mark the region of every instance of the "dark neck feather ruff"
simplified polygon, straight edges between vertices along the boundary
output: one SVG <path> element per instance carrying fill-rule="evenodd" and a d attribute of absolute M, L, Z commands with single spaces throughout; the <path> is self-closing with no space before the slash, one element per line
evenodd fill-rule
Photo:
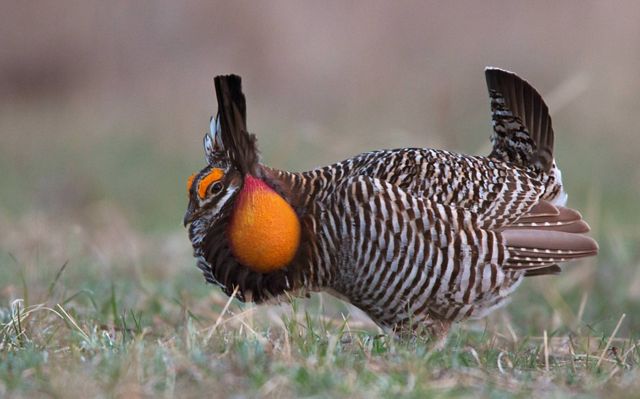
<path fill-rule="evenodd" d="M 319 287 L 324 282 L 318 281 L 318 276 L 314 275 L 312 265 L 308 263 L 311 247 L 315 241 L 315 224 L 310 215 L 298 215 L 301 223 L 301 244 L 291 264 L 281 270 L 268 273 L 258 273 L 239 263 L 232 255 L 228 239 L 227 232 L 233 210 L 233 198 L 220 211 L 219 218 L 212 222 L 203 219 L 193 222 L 189 229 L 191 241 L 200 244 L 194 246 L 194 254 L 198 259 L 198 266 L 203 272 L 207 281 L 220 286 L 227 295 L 231 295 L 237 286 L 236 296 L 242 301 L 263 302 L 277 297 L 287 292 L 304 294 L 308 291 Z M 280 187 L 286 186 L 286 182 L 280 181 Z M 291 199 L 284 196 L 285 200 Z M 292 203 L 295 210 L 296 204 Z"/>

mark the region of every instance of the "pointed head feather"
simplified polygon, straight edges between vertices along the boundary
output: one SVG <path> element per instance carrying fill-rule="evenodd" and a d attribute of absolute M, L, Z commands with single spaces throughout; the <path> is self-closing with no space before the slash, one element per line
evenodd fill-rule
<path fill-rule="evenodd" d="M 229 156 L 235 167 L 244 175 L 254 173 L 258 163 L 258 153 L 256 145 L 256 137 L 252 134 L 248 133 L 246 122 L 246 102 L 241 85 L 241 78 L 236 75 L 228 75 L 224 76 L 217 76 L 214 80 L 218 104 L 218 116 L 216 121 L 219 121 L 219 130 L 222 146 Z"/>

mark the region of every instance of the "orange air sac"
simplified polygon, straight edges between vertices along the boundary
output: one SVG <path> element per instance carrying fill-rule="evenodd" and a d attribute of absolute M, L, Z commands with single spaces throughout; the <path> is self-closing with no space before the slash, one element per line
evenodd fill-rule
<path fill-rule="evenodd" d="M 283 198 L 260 179 L 247 175 L 244 181 L 244 185 L 235 202 L 233 213 L 228 229 L 229 242 L 234 257 L 240 262 L 256 272 L 266 273 L 282 269 L 292 261 L 300 244 L 300 222 L 294 210 Z"/>

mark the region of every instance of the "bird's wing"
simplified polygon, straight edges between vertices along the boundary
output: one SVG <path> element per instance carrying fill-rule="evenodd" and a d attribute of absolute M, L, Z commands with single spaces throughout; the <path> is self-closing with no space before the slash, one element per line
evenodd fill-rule
<path fill-rule="evenodd" d="M 474 213 L 483 227 L 495 228 L 509 224 L 528 213 L 540 200 L 545 192 L 544 184 L 531 172 L 500 161 L 485 157 L 470 156 L 432 149 L 399 149 L 363 154 L 351 161 L 356 166 L 351 170 L 352 175 L 361 175 L 382 180 L 399 187 L 414 196 L 437 203 L 466 209 Z"/>
<path fill-rule="evenodd" d="M 557 272 L 555 262 L 593 255 L 598 246 L 589 238 L 565 228 L 570 225 L 583 226 L 578 213 L 562 212 L 555 213 L 558 209 L 547 203 L 543 206 L 534 207 L 535 214 L 512 229 L 508 226 L 497 230 L 485 227 L 479 215 L 467 209 L 438 203 L 411 195 L 397 186 L 379 179 L 357 176 L 346 181 L 335 193 L 330 204 L 337 210 L 332 221 L 325 221 L 326 236 L 342 237 L 341 252 L 354 262 L 354 273 L 360 274 L 358 280 L 364 282 L 360 296 L 362 302 L 376 300 L 368 305 L 387 303 L 401 311 L 415 312 L 428 307 L 442 318 L 451 319 L 475 315 L 480 311 L 478 306 L 487 307 L 495 306 L 508 295 L 524 275 L 531 270 L 531 275 Z M 562 221 L 557 228 L 540 229 L 534 220 L 552 223 Z M 403 302 L 414 290 L 418 289 L 421 299 L 408 304 Z"/>

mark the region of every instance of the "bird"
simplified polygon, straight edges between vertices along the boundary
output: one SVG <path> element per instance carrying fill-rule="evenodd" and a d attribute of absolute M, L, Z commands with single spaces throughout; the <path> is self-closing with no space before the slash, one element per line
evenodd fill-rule
<path fill-rule="evenodd" d="M 296 173 L 270 167 L 261 162 L 256 136 L 247 130 L 246 100 L 239 75 L 220 75 L 213 79 L 219 109 L 203 139 L 206 166 L 187 180 L 188 206 L 183 222 L 188 231 L 196 263 L 207 281 L 220 287 L 223 292 L 244 302 L 272 303 L 322 290 L 363 310 L 383 331 L 400 336 L 422 336 L 445 339 L 453 323 L 469 319 L 478 319 L 503 306 L 526 277 L 559 274 L 561 263 L 596 256 L 599 244 L 586 234 L 591 230 L 579 212 L 566 206 L 567 196 L 554 155 L 554 133 L 548 108 L 537 90 L 513 72 L 489 66 L 485 70 L 492 119 L 491 150 L 489 156 L 469 155 L 431 148 L 406 148 L 370 151 L 330 165 Z"/>

